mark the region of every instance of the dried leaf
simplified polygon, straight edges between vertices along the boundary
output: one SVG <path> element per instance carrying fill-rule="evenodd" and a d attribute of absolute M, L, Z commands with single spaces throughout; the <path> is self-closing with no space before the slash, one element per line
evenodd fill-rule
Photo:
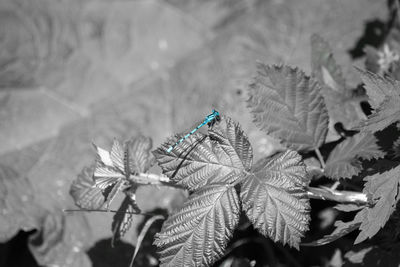
<path fill-rule="evenodd" d="M 377 144 L 377 140 L 373 134 L 369 133 L 360 133 L 348 138 L 336 146 L 333 151 L 329 154 L 324 171 L 327 176 L 334 179 L 349 178 L 360 173 L 362 169 L 362 165 L 360 159 L 369 160 L 375 158 L 380 158 L 384 156 L 384 153 L 382 152 Z"/>
<path fill-rule="evenodd" d="M 263 130 L 274 137 L 281 139 L 288 147 L 297 150 L 312 150 L 319 147 L 324 143 L 327 132 L 328 120 L 328 115 L 319 84 L 311 78 L 307 76 L 299 69 L 286 66 L 268 66 L 260 63 L 258 66 L 258 74 L 254 81 L 250 86 L 250 96 L 248 103 L 253 115 L 255 123 Z"/>
<path fill-rule="evenodd" d="M 57 212 L 50 212 L 45 216 L 44 216 L 41 228 L 29 238 L 29 248 L 40 266 L 58 266 L 71 267 L 77 266 L 88 267 L 92 265 L 87 254 L 86 253 L 91 238 L 90 235 L 90 230 L 86 220 L 83 216 L 79 216 L 75 214 L 69 215 Z M 79 231 L 76 230 L 78 227 Z"/>
<path fill-rule="evenodd" d="M 294 151 L 286 151 L 260 161 L 253 169 L 251 173 L 246 177 L 242 185 L 240 196 L 243 204 L 243 208 L 251 222 L 259 232 L 275 241 L 279 241 L 285 244 L 298 248 L 301 238 L 308 229 L 308 223 L 310 219 L 309 212 L 309 201 L 304 187 L 309 183 L 307 176 L 305 165 L 302 163 L 300 155 Z"/>
<path fill-rule="evenodd" d="M 252 149 L 248 140 L 240 126 L 228 118 L 222 118 L 222 120 L 209 131 L 209 136 L 200 133 L 196 133 L 182 142 L 170 153 L 167 152 L 168 147 L 176 142 L 176 139 L 171 139 L 158 148 L 154 153 L 159 165 L 162 169 L 164 174 L 168 176 L 173 181 L 184 186 L 190 190 L 195 190 L 207 184 L 216 183 L 231 183 L 238 179 L 246 169 L 250 168 L 252 160 Z"/>
<path fill-rule="evenodd" d="M 224 251 L 230 238 L 231 238 L 239 220 L 240 211 L 239 200 L 235 188 L 230 186 L 214 184 L 203 187 L 190 196 L 188 200 L 181 209 L 175 212 L 165 221 L 161 232 L 157 234 L 154 244 L 158 247 L 160 256 L 161 266 L 209 266 L 224 255 Z"/>
<path fill-rule="evenodd" d="M 358 121 L 366 118 L 360 106 L 361 99 L 353 96 L 351 91 L 346 87 L 346 83 L 340 66 L 335 61 L 332 50 L 328 43 L 323 38 L 316 34 L 311 36 L 311 58 L 312 74 L 319 82 L 322 87 L 322 91 L 329 116 L 329 129 L 327 138 L 327 142 L 334 141 L 340 138 L 340 136 L 335 129 L 335 123 L 342 123 L 347 130 L 353 128 Z"/>
<path fill-rule="evenodd" d="M 33 188 L 29 180 L 23 177 L 20 177 L 18 173 L 8 166 L 0 165 L 0 242 L 6 242 L 19 232 L 19 230 L 23 230 L 28 231 L 37 228 L 40 223 L 39 218 L 40 215 L 38 211 L 39 210 L 34 201 Z"/>

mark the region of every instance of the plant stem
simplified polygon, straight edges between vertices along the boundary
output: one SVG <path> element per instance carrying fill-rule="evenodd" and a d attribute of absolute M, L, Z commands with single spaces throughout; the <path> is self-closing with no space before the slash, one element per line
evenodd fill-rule
<path fill-rule="evenodd" d="M 183 186 L 172 182 L 171 181 L 168 177 L 164 175 L 160 175 L 149 173 L 140 173 L 137 175 L 131 175 L 130 178 L 132 181 L 140 185 L 146 185 L 165 186 L 174 187 L 180 189 L 185 189 Z"/>
<path fill-rule="evenodd" d="M 317 148 L 314 149 L 314 150 L 316 154 L 318 159 L 320 162 L 322 169 L 325 169 L 325 162 L 319 149 Z"/>
<path fill-rule="evenodd" d="M 315 188 L 317 187 L 307 187 L 307 193 L 309 197 L 309 198 L 334 201 L 342 203 L 351 203 L 361 205 L 365 205 L 369 204 L 367 195 L 363 193 L 351 191 L 341 191 L 335 190 L 325 187 Z"/>
<path fill-rule="evenodd" d="M 314 199 L 335 201 L 341 203 L 351 203 L 360 205 L 364 205 L 368 204 L 368 199 L 366 194 L 360 192 L 350 191 L 340 191 L 333 188 L 321 187 L 307 187 L 306 189 L 308 197 Z M 164 175 L 151 174 L 143 173 L 139 173 L 141 174 L 131 176 L 131 179 L 135 182 L 140 185 L 147 185 L 168 186 L 177 188 L 181 189 L 185 189 L 183 186 L 172 183 L 168 177 Z"/>

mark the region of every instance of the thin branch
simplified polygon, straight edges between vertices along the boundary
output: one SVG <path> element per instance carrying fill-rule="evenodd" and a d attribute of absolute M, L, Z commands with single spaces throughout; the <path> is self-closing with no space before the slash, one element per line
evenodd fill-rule
<path fill-rule="evenodd" d="M 63 212 L 98 212 L 109 213 L 107 212 L 114 213 L 120 213 L 129 214 L 146 216 L 150 216 L 159 215 L 159 214 L 144 212 L 129 212 L 116 210 L 112 210 L 90 209 L 63 209 Z"/>
<path fill-rule="evenodd" d="M 316 152 L 317 157 L 320 162 L 322 169 L 325 169 L 325 162 L 319 149 L 317 147 L 315 150 L 314 148 L 315 154 Z"/>
<path fill-rule="evenodd" d="M 363 193 L 351 191 L 341 191 L 333 190 L 329 188 L 325 187 L 316 188 L 314 187 L 307 187 L 307 193 L 309 197 L 309 198 L 334 201 L 342 203 L 351 203 L 361 205 L 366 205 L 369 203 L 367 195 Z"/>
<path fill-rule="evenodd" d="M 177 184 L 171 181 L 168 177 L 164 175 L 160 175 L 149 173 L 140 173 L 137 175 L 131 175 L 130 178 L 132 182 L 142 185 L 146 185 L 165 186 L 172 187 L 180 189 L 186 189 L 181 185 Z"/>
<path fill-rule="evenodd" d="M 361 205 L 365 205 L 369 203 L 368 200 L 367 195 L 363 193 L 352 191 L 343 191 L 335 190 L 335 188 L 319 187 L 307 187 L 306 189 L 308 197 L 314 199 L 335 201 L 341 203 L 351 203 Z M 181 189 L 184 189 L 183 186 L 172 183 L 167 176 L 154 174 L 141 173 L 141 174 L 135 176 L 131 176 L 131 179 L 135 182 L 142 185 L 149 185 L 170 186 Z"/>

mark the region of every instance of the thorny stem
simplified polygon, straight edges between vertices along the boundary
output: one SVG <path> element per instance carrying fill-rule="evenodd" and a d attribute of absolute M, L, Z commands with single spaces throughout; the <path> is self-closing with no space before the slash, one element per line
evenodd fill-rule
<path fill-rule="evenodd" d="M 328 200 L 337 202 L 342 203 L 351 203 L 359 205 L 367 205 L 369 202 L 366 194 L 360 192 L 350 191 L 341 191 L 326 187 L 306 187 L 307 194 L 309 198 L 323 200 Z M 183 186 L 172 183 L 168 177 L 163 175 L 141 173 L 135 176 L 131 176 L 131 179 L 135 182 L 139 184 L 146 185 L 156 185 L 169 186 L 177 188 L 184 189 Z"/>

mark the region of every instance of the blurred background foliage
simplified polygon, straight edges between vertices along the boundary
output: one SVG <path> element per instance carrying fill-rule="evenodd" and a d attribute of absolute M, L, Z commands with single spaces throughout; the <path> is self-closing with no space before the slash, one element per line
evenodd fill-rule
<path fill-rule="evenodd" d="M 253 124 L 245 103 L 247 84 L 254 74 L 256 59 L 268 63 L 283 63 L 297 66 L 310 73 L 310 35 L 316 32 L 329 42 L 349 84 L 355 87 L 360 81 L 353 65 L 363 65 L 363 47 L 367 44 L 377 47 L 388 23 L 390 12 L 386 1 L 364 0 L 303 0 L 216 0 L 166 0 L 162 1 L 114 0 L 57 1 L 45 0 L 0 0 L 0 243 L 0 266 L 37 266 L 35 260 L 39 265 L 70 266 L 127 266 L 136 242 L 137 232 L 143 224 L 144 217 L 136 216 L 130 232 L 125 237 L 125 241 L 112 250 L 109 245 L 112 214 L 79 213 L 65 214 L 62 209 L 75 207 L 69 193 L 70 185 L 82 168 L 91 164 L 95 158 L 90 142 L 109 149 L 114 137 L 123 140 L 139 134 L 151 137 L 155 147 L 172 134 L 189 126 L 209 113 L 212 107 L 240 122 L 252 143 L 256 157 L 270 154 L 277 148 L 277 142 L 259 132 Z M 257 253 L 273 260 L 278 255 L 288 258 L 288 265 L 310 264 L 332 266 L 331 262 L 343 258 L 332 246 L 302 249 L 301 253 L 291 257 L 285 248 L 271 249 L 271 243 L 260 241 L 264 252 Z M 179 204 L 185 196 L 182 192 L 172 189 L 140 187 L 137 198 L 143 210 L 170 210 Z M 144 242 L 138 261 L 145 267 L 157 263 L 151 241 Z M 322 222 L 322 228 L 332 226 L 332 210 L 320 208 L 312 215 Z"/>

